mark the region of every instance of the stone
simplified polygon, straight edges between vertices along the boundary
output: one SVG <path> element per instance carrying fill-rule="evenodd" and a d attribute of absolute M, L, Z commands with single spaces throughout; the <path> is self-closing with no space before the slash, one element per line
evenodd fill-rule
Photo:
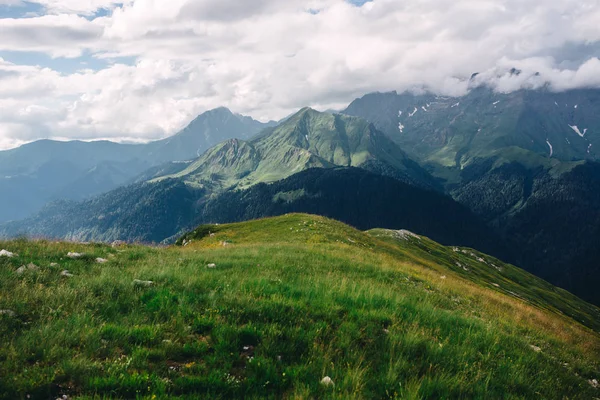
<path fill-rule="evenodd" d="M 5 315 L 9 317 L 13 317 L 17 314 L 14 311 L 6 309 L 2 310 L 0 310 L 0 315 Z"/>
<path fill-rule="evenodd" d="M 98 263 L 103 264 L 108 262 L 108 260 L 103 258 L 96 258 L 96 263 Z"/>
<path fill-rule="evenodd" d="M 216 264 L 212 263 L 211 263 L 207 265 L 207 268 L 214 269 L 212 268 L 216 268 Z"/>
<path fill-rule="evenodd" d="M 127 244 L 126 242 L 119 240 L 117 240 L 112 242 L 111 247 L 113 247 L 114 248 L 123 246 Z"/>
<path fill-rule="evenodd" d="M 36 265 L 32 263 L 30 263 L 26 266 L 22 266 L 17 269 L 16 273 L 18 274 L 22 274 L 28 271 L 34 272 L 39 271 L 39 267 Z"/>
<path fill-rule="evenodd" d="M 540 352 L 543 350 L 539 347 L 534 345 L 530 345 L 531 349 L 536 352 Z"/>
<path fill-rule="evenodd" d="M 74 252 L 69 252 L 67 255 L 67 257 L 73 259 L 77 259 L 83 257 L 83 254 Z"/>
<path fill-rule="evenodd" d="M 70 278 L 71 277 L 75 276 L 68 271 L 69 270 L 65 270 L 61 272 L 61 276 Z"/>
<path fill-rule="evenodd" d="M 326 376 L 320 381 L 321 385 L 322 385 L 326 387 L 333 387 L 335 386 L 333 380 L 328 376 Z"/>
<path fill-rule="evenodd" d="M 150 287 L 154 285 L 154 282 L 152 281 L 145 281 L 136 279 L 133 283 L 134 283 L 134 286 L 139 287 Z"/>
<path fill-rule="evenodd" d="M 0 251 L 0 257 L 4 257 L 11 258 L 15 256 L 15 254 L 4 249 Z"/>

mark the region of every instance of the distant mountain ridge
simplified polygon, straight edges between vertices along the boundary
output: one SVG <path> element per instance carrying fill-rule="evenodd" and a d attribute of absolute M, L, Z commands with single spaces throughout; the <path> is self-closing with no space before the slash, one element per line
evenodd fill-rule
<path fill-rule="evenodd" d="M 166 139 L 139 145 L 114 143 L 109 141 L 89 142 L 74 141 L 70 142 L 60 142 L 48 140 L 42 140 L 27 144 L 15 149 L 0 152 L 0 193 L 4 193 L 0 201 L 0 221 L 21 219 L 38 210 L 46 203 L 58 199 L 69 199 L 78 200 L 105 192 L 132 181 L 135 177 L 152 167 L 175 161 L 188 160 L 196 157 L 210 147 L 224 140 L 236 137 L 248 139 L 273 123 L 264 124 L 247 117 L 233 113 L 225 108 L 219 108 L 200 115 L 178 134 Z"/>
<path fill-rule="evenodd" d="M 372 93 L 352 102 L 343 113 L 362 117 L 373 123 L 397 143 L 414 158 L 426 164 L 460 168 L 470 163 L 474 158 L 488 157 L 495 152 L 512 147 L 517 147 L 546 157 L 566 161 L 599 159 L 600 139 L 600 90 L 586 89 L 555 93 L 542 90 L 521 90 L 506 94 L 496 92 L 486 87 L 472 89 L 466 96 L 455 98 L 427 94 L 421 95 L 389 93 Z"/>

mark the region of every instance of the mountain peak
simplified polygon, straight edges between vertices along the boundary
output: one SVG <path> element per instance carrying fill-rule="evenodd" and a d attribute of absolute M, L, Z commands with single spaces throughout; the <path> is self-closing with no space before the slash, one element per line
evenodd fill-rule
<path fill-rule="evenodd" d="M 193 123 L 197 121 L 203 120 L 207 118 L 221 118 L 234 116 L 235 114 L 229 109 L 226 107 L 222 106 L 212 109 L 208 110 L 198 115 L 192 122 Z"/>

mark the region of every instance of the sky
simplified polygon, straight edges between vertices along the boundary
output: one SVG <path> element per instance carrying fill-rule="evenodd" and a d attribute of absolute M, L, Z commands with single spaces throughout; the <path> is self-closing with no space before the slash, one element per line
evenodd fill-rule
<path fill-rule="evenodd" d="M 167 0 L 0 0 L 0 150 L 42 138 L 144 142 L 175 134 L 201 112 L 221 106 L 263 121 L 282 118 L 305 105 L 320 109 L 341 109 L 354 99 L 372 91 L 428 90 L 439 94 L 457 96 L 467 93 L 469 77 L 477 71 L 482 82 L 502 92 L 547 86 L 556 91 L 585 87 L 600 87 L 600 0 Z M 524 72 L 517 76 L 507 72 L 514 67 Z"/>

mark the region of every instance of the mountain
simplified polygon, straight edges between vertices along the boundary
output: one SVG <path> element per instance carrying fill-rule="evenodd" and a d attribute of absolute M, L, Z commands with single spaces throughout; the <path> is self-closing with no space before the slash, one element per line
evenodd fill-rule
<path fill-rule="evenodd" d="M 358 167 L 383 173 L 403 181 L 429 188 L 437 188 L 437 182 L 424 170 L 387 137 L 364 119 L 318 112 L 309 108 L 305 108 L 275 127 L 267 129 L 251 141 L 231 140 L 220 144 L 209 150 L 178 174 L 165 175 L 162 179 L 177 178 L 194 185 L 216 185 L 220 188 L 227 188 L 233 186 L 244 188 L 260 182 L 273 182 L 309 168 L 329 168 L 337 166 Z"/>
<path fill-rule="evenodd" d="M 479 177 L 475 176 L 454 192 L 457 200 L 474 210 L 479 216 L 487 217 L 488 224 L 496 229 L 518 251 L 516 262 L 538 276 L 556 284 L 595 304 L 600 304 L 600 293 L 597 288 L 600 281 L 600 250 L 598 246 L 600 242 L 600 163 L 587 162 L 563 171 L 528 170 L 518 163 L 507 164 Z"/>
<path fill-rule="evenodd" d="M 122 240 L 145 242 L 158 242 L 167 241 L 198 224 L 235 222 L 295 212 L 309 212 L 336 218 L 360 229 L 379 227 L 410 230 L 420 234 L 425 234 L 444 244 L 476 247 L 510 260 L 511 253 L 498 236 L 466 208 L 440 193 L 420 188 L 358 168 L 338 168 L 329 169 L 317 168 L 304 171 L 272 184 L 261 183 L 246 189 L 232 189 L 216 194 L 184 183 L 180 180 L 171 179 L 125 187 L 84 202 L 60 202 L 49 205 L 39 214 L 26 220 L 0 225 L 0 236 L 17 236 L 22 234 L 33 237 L 60 238 L 81 241 L 106 241 Z"/>
<path fill-rule="evenodd" d="M 486 158 L 501 150 L 517 148 L 562 161 L 585 160 L 597 160 L 600 153 L 595 152 L 600 148 L 600 116 L 597 111 L 600 107 L 600 90 L 595 89 L 577 90 L 555 93 L 542 90 L 522 90 L 506 94 L 498 93 L 484 87 L 472 89 L 465 97 L 453 98 L 430 95 L 420 95 L 389 93 L 374 93 L 353 101 L 343 113 L 367 119 L 384 132 L 413 157 L 434 169 L 444 167 L 460 169 L 478 158 Z"/>
<path fill-rule="evenodd" d="M 138 174 L 152 165 L 132 155 L 138 150 L 135 145 L 118 144 L 106 141 L 89 143 L 76 141 L 68 142 L 59 142 L 44 140 L 24 145 L 16 149 L 0 152 L 0 221 L 13 220 L 23 218 L 38 210 L 50 201 L 62 198 L 79 199 L 109 190 L 127 182 L 130 178 L 130 173 Z"/>
<path fill-rule="evenodd" d="M 176 247 L 117 246 L 21 240 L 0 243 L 14 257 L 0 257 L 0 376 L 0 399 L 104 398 L 392 398 L 415 399 L 502 398 L 593 399 L 599 396 L 600 309 L 517 268 L 469 248 L 445 247 L 425 237 L 406 231 L 375 230 L 362 232 L 333 220 L 303 213 L 230 225 L 203 225 L 185 236 Z M 78 258 L 67 257 L 68 252 L 80 253 Z"/>
<path fill-rule="evenodd" d="M 130 182 L 150 168 L 160 166 L 167 162 L 188 160 L 196 157 L 210 147 L 224 140 L 236 137 L 249 138 L 274 123 L 264 124 L 247 117 L 236 114 L 222 107 L 202 114 L 181 132 L 170 138 L 142 145 L 119 144 L 106 141 L 90 142 L 60 142 L 43 140 L 24 145 L 16 149 L 0 152 L 0 191 L 3 195 L 0 199 L 0 221 L 15 220 L 24 218 L 39 210 L 48 202 L 60 199 L 79 200 L 105 192 Z"/>
<path fill-rule="evenodd" d="M 375 93 L 354 101 L 344 113 L 366 118 L 387 134 L 430 172 L 443 183 L 446 193 L 469 208 L 492 227 L 517 249 L 517 264 L 599 305 L 600 299 L 596 288 L 600 278 L 597 248 L 600 238 L 598 227 L 600 167 L 595 149 L 600 145 L 600 90 L 576 90 L 559 93 L 525 90 L 507 94 L 496 93 L 486 88 L 477 88 L 462 98 L 445 98 L 436 96 L 389 93 Z"/>
<path fill-rule="evenodd" d="M 248 139 L 257 134 L 267 127 L 274 126 L 276 122 L 262 123 L 250 117 L 232 113 L 229 109 L 222 107 L 202 113 L 180 132 L 172 137 L 144 145 L 143 157 L 152 159 L 155 164 L 176 161 L 190 160 L 198 157 L 208 149 L 213 146 L 228 139 Z"/>

